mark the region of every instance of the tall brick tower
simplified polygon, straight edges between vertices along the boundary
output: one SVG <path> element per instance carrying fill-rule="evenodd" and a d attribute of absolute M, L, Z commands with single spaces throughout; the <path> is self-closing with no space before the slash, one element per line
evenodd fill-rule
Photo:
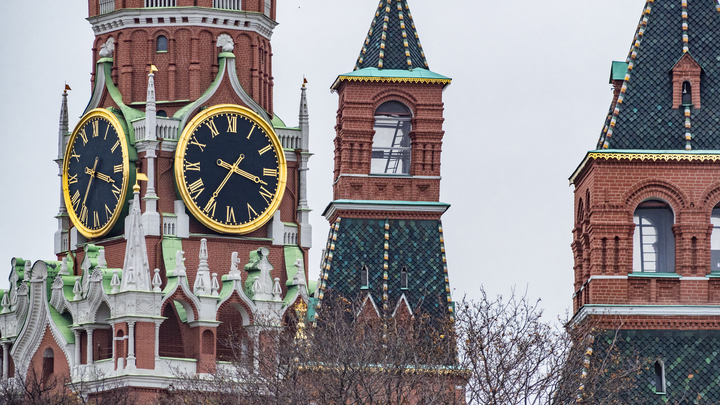
<path fill-rule="evenodd" d="M 441 217 L 450 205 L 439 202 L 443 112 L 442 94 L 450 79 L 430 71 L 406 0 L 381 0 L 353 72 L 340 75 L 331 87 L 339 96 L 336 130 L 333 199 L 323 214 L 332 226 L 323 258 L 319 291 L 316 295 L 320 307 L 326 292 L 330 290 L 352 299 L 363 298 L 366 313 L 380 318 L 407 317 L 419 312 L 441 317 L 453 314 L 445 255 Z"/>
<path fill-rule="evenodd" d="M 229 360 L 234 352 L 222 344 L 232 333 L 244 340 L 243 347 L 261 351 L 267 329 L 255 320 L 281 325 L 286 312 L 301 302 L 307 303 L 307 256 L 312 240 L 308 214 L 306 177 L 309 154 L 309 121 L 305 84 L 300 91 L 299 127 L 289 127 L 274 113 L 271 38 L 275 26 L 276 0 L 89 0 L 89 21 L 96 36 L 93 48 L 92 94 L 82 117 L 72 131 L 67 114 L 68 94 L 63 94 L 60 122 L 58 163 L 63 184 L 53 260 L 33 262 L 19 258 L 13 259 L 10 289 L 1 292 L 0 339 L 3 349 L 2 376 L 25 375 L 34 367 L 37 375 L 77 379 L 107 378 L 111 385 L 135 388 L 142 402 L 157 403 L 157 393 L 169 387 L 176 372 L 214 372 L 217 360 Z"/>
<path fill-rule="evenodd" d="M 570 179 L 575 186 L 574 269 L 574 301 L 575 321 L 595 316 L 612 328 L 621 327 L 619 343 L 624 353 L 636 351 L 655 362 L 638 380 L 637 392 L 651 403 L 677 403 L 684 395 L 697 403 L 714 403 L 720 400 L 717 379 L 720 362 L 720 256 L 720 228 L 720 99 L 720 8 L 715 0 L 650 0 L 646 3 L 627 60 L 613 63 L 610 80 L 614 87 L 614 97 L 596 150 L 589 151 Z"/>

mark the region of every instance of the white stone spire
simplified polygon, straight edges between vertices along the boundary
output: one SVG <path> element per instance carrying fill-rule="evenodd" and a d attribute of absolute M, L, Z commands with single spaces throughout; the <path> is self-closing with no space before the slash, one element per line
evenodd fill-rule
<path fill-rule="evenodd" d="M 56 160 L 58 166 L 60 181 L 60 202 L 58 214 L 56 216 L 58 223 L 58 228 L 54 236 L 54 250 L 56 254 L 60 253 L 69 249 L 69 237 L 68 233 L 69 223 L 69 218 L 63 195 L 62 182 L 62 173 L 64 156 L 69 128 L 68 122 L 67 85 L 66 89 L 62 94 L 61 110 L 59 120 L 58 145 L 58 156 Z"/>
<path fill-rule="evenodd" d="M 146 125 L 145 140 L 154 141 L 157 139 L 156 134 L 156 99 L 154 83 L 154 71 L 158 70 L 151 64 L 151 70 L 148 76 L 148 80 L 147 95 L 145 117 L 146 115 Z"/>
<path fill-rule="evenodd" d="M 150 271 L 144 232 L 143 231 L 139 194 L 140 188 L 137 184 L 133 188 L 134 194 L 131 212 L 128 219 L 125 237 L 127 241 L 124 266 L 120 289 L 121 292 L 131 290 L 148 291 L 152 291 Z"/>
<path fill-rule="evenodd" d="M 136 146 L 139 152 L 144 151 L 145 153 L 146 167 L 145 171 L 148 178 L 146 191 L 143 200 L 145 203 L 145 210 L 142 215 L 143 228 L 146 235 L 160 235 L 160 215 L 157 210 L 157 201 L 158 199 L 154 185 L 155 175 L 155 170 L 156 148 L 158 147 L 157 134 L 156 96 L 154 82 L 154 73 L 158 69 L 152 64 L 148 78 L 147 94 L 145 116 L 145 134 L 143 139 L 140 139 Z"/>
<path fill-rule="evenodd" d="M 297 221 L 300 226 L 300 235 L 299 242 L 300 246 L 308 248 L 312 247 L 312 229 L 309 219 L 310 210 L 307 199 L 307 181 L 308 161 L 312 155 L 309 151 L 309 118 L 308 105 L 306 93 L 306 86 L 307 80 L 304 78 L 301 90 L 301 96 L 299 112 L 299 126 L 301 130 L 301 146 L 299 174 L 299 194 L 297 216 Z"/>
<path fill-rule="evenodd" d="M 207 260 L 208 260 L 207 239 L 201 239 L 201 244 L 199 254 L 199 264 L 194 285 L 193 292 L 196 296 L 205 295 L 210 295 L 211 291 L 211 284 L 210 271 Z"/>

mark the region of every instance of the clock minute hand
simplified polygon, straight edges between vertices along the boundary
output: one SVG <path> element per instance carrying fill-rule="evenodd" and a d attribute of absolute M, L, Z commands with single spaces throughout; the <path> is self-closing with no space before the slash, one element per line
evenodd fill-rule
<path fill-rule="evenodd" d="M 96 157 L 95 160 L 94 165 L 90 173 L 88 172 L 88 168 L 86 168 L 86 173 L 91 174 L 83 201 L 83 205 L 84 207 L 89 191 L 90 187 L 92 183 L 93 175 L 95 172 L 99 159 L 99 157 Z"/>
<path fill-rule="evenodd" d="M 209 200 L 205 210 L 206 212 L 212 207 L 213 203 L 219 194 L 219 193 L 225 185 L 234 172 L 237 167 L 244 158 L 244 154 L 241 154 L 235 164 L 229 167 L 229 171 L 225 178 Z M 218 163 L 223 162 L 220 160 L 218 160 Z"/>
<path fill-rule="evenodd" d="M 95 172 L 95 176 L 99 179 L 104 181 L 108 183 L 114 183 L 114 180 L 109 176 L 99 172 Z"/>

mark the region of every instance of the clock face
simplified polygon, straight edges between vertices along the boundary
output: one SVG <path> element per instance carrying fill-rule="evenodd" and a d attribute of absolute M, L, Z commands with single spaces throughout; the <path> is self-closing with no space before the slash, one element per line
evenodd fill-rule
<path fill-rule="evenodd" d="M 84 116 L 73 132 L 67 145 L 63 164 L 63 193 L 66 206 L 75 227 L 87 238 L 98 238 L 110 231 L 116 222 L 124 205 L 129 175 L 128 147 L 124 132 L 117 118 L 110 112 L 104 109 L 95 109 Z"/>
<path fill-rule="evenodd" d="M 181 196 L 193 215 L 206 226 L 218 232 L 239 234 L 251 232 L 265 224 L 272 216 L 282 200 L 286 182 L 286 162 L 282 147 L 272 128 L 259 116 L 250 110 L 239 106 L 229 105 L 220 105 L 205 110 L 196 116 L 185 128 L 178 144 L 175 160 L 175 174 Z"/>

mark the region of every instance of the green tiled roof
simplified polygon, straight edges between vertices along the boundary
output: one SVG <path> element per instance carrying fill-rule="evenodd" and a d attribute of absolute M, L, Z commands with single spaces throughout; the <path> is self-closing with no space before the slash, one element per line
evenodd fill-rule
<path fill-rule="evenodd" d="M 617 342 L 620 355 L 632 356 L 637 355 L 650 361 L 652 366 L 643 371 L 637 381 L 637 391 L 632 396 L 637 395 L 646 404 L 687 403 L 700 404 L 714 404 L 720 402 L 720 344 L 720 333 L 715 330 L 689 331 L 668 330 L 622 330 L 619 335 Z M 664 363 L 666 383 L 664 395 L 656 394 L 654 362 L 659 359 Z M 595 341 L 606 348 L 614 335 L 613 333 Z M 602 356 L 607 351 L 595 350 Z M 689 399 L 691 402 L 682 402 Z"/>
<path fill-rule="evenodd" d="M 355 70 L 369 67 L 385 69 L 398 69 L 429 68 L 422 48 L 407 0 L 381 0 L 357 61 Z"/>
<path fill-rule="evenodd" d="M 611 107 L 598 143 L 598 149 L 703 150 L 720 150 L 720 15 L 717 2 L 713 0 L 688 0 L 686 8 L 678 0 L 656 0 L 647 2 L 626 62 L 627 70 L 617 104 Z M 673 109 L 673 87 L 671 70 L 685 53 L 689 53 L 702 69 L 700 89 L 694 86 L 693 91 L 701 91 L 701 108 L 688 108 L 687 117 L 685 108 Z M 612 78 L 620 78 L 622 74 L 622 62 L 613 62 Z"/>
<path fill-rule="evenodd" d="M 343 218 L 332 227 L 321 272 L 321 284 L 317 297 L 322 301 L 325 291 L 331 291 L 351 299 L 361 298 L 369 293 L 380 311 L 386 304 L 385 315 L 390 316 L 404 293 L 413 312 L 423 312 L 438 318 L 449 314 L 449 297 L 441 222 L 432 220 L 360 219 Z M 367 289 L 361 288 L 360 270 L 367 265 L 369 272 L 369 285 Z M 404 266 L 408 272 L 408 289 L 401 289 L 400 278 Z"/>

